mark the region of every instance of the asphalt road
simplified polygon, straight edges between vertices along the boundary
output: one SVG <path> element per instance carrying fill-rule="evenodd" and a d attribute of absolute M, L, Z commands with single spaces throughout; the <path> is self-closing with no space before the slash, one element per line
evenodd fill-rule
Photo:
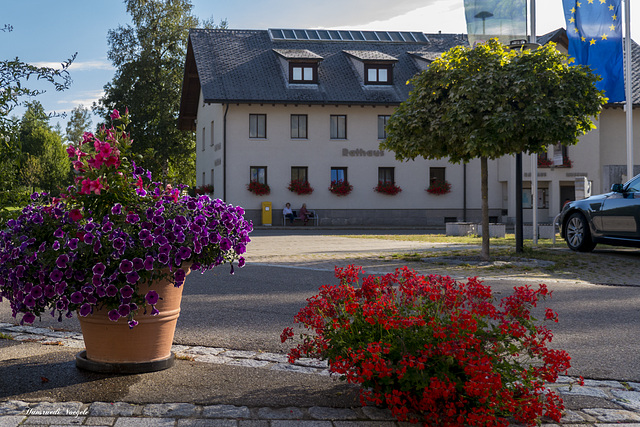
<path fill-rule="evenodd" d="M 359 263 L 369 267 L 370 272 L 393 271 L 394 263 L 382 264 L 371 254 L 415 247 L 396 242 L 365 239 L 352 239 L 315 232 L 270 230 L 254 233 L 254 241 L 249 247 L 248 260 L 255 254 L 255 262 L 250 262 L 231 277 L 228 266 L 223 266 L 205 274 L 193 273 L 188 277 L 183 297 L 182 310 L 176 333 L 175 344 L 212 346 L 243 350 L 260 350 L 272 352 L 284 352 L 288 349 L 280 343 L 279 337 L 284 327 L 293 326 L 293 317 L 309 297 L 315 294 L 320 286 L 336 282 L 333 276 L 333 265 L 353 263 L 360 255 Z M 579 281 L 545 279 L 544 281 L 554 293 L 553 298 L 542 306 L 554 308 L 560 314 L 560 322 L 551 326 L 555 336 L 552 346 L 567 350 L 572 357 L 572 367 L 570 374 L 596 379 L 613 379 L 640 382 L 640 286 L 602 286 Z M 536 285 L 544 280 L 534 277 L 523 279 L 510 279 L 486 277 L 485 283 L 490 284 L 498 296 L 506 295 L 515 284 Z M 61 324 L 50 318 L 44 318 L 34 326 L 48 326 L 79 331 L 77 320 L 65 321 Z M 0 305 L 0 322 L 13 322 L 8 304 L 5 300 Z M 286 254 L 273 259 L 268 257 L 269 252 Z M 340 244 L 340 251 L 335 251 L 336 244 Z"/>

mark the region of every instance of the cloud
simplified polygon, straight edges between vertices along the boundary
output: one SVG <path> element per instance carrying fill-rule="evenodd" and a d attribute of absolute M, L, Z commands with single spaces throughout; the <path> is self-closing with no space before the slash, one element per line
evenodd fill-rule
<path fill-rule="evenodd" d="M 382 21 L 408 13 L 415 9 L 439 3 L 443 0 L 397 0 L 389 2 L 388 0 L 334 0 L 293 2 L 282 0 L 269 0 L 258 2 L 251 0 L 236 0 L 237 9 L 252 11 L 248 19 L 253 22 L 256 28 L 272 28 L 276 27 L 293 28 L 347 28 L 362 25 L 376 21 Z M 274 16 L 273 10 L 279 10 Z M 269 19 L 268 23 L 263 19 Z"/>
<path fill-rule="evenodd" d="M 77 61 L 73 62 L 69 68 L 69 70 L 74 71 L 82 71 L 105 70 L 113 70 L 115 69 L 112 64 L 106 61 L 100 60 L 94 61 L 83 61 L 81 62 Z M 59 62 L 36 62 L 32 64 L 38 67 L 46 67 L 56 69 L 60 69 L 63 65 Z"/>
<path fill-rule="evenodd" d="M 57 101 L 57 105 L 71 106 L 74 108 L 80 105 L 89 108 L 92 106 L 93 102 L 97 102 L 101 98 L 104 96 L 104 91 L 84 91 L 77 94 L 78 98 L 74 99 L 62 99 Z"/>

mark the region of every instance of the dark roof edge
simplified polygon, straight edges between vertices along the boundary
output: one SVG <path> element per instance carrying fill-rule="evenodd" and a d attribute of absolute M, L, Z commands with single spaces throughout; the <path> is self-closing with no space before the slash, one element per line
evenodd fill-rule
<path fill-rule="evenodd" d="M 398 102 L 368 102 L 346 101 L 316 100 L 312 101 L 306 100 L 266 100 L 262 99 L 256 100 L 238 99 L 240 100 L 225 99 L 221 100 L 213 99 L 204 99 L 203 102 L 207 104 L 277 104 L 288 105 L 292 104 L 297 105 L 360 105 L 367 106 L 365 105 L 378 106 L 397 106 L 401 104 Z"/>

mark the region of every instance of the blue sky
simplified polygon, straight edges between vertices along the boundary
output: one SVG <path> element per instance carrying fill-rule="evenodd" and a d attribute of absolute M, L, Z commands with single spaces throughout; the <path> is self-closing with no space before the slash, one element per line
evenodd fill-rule
<path fill-rule="evenodd" d="M 12 32 L 0 34 L 0 59 L 18 58 L 24 61 L 40 65 L 56 66 L 78 51 L 77 59 L 69 70 L 73 81 L 71 89 L 58 93 L 51 89 L 37 98 L 48 111 L 68 112 L 80 104 L 89 106 L 100 97 L 104 85 L 112 79 L 114 70 L 107 58 L 107 31 L 130 22 L 124 3 L 118 0 L 1 0 L 0 28 L 8 23 L 14 27 Z M 228 0 L 224 1 L 192 0 L 195 15 L 202 19 L 213 18 L 216 22 L 227 18 L 230 28 L 243 29 L 291 28 L 328 28 L 415 31 L 453 33 L 466 33 L 462 0 L 328 0 L 301 0 L 294 2 L 287 0 Z M 562 0 L 536 0 L 538 35 L 564 26 Z M 632 39 L 640 41 L 640 28 L 635 29 L 640 23 L 640 10 L 637 6 L 632 12 Z M 64 130 L 65 119 L 53 119 L 52 124 L 59 121 Z M 20 116 L 23 110 L 14 110 L 14 114 Z"/>

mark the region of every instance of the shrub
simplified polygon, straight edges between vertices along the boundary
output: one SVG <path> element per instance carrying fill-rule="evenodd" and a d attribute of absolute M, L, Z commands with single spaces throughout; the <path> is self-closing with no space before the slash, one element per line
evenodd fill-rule
<path fill-rule="evenodd" d="M 547 348 L 552 332 L 533 318 L 531 311 L 539 300 L 551 295 L 544 284 L 535 290 L 528 287 L 516 287 L 513 294 L 504 298 L 496 305 L 490 288 L 474 278 L 462 283 L 443 276 L 421 276 L 406 268 L 382 277 L 368 276 L 359 284 L 360 267 L 349 266 L 345 269 L 336 268 L 337 286 L 323 286 L 293 320 L 311 331 L 300 334 L 302 342 L 288 352 L 290 363 L 303 356 L 327 359 L 331 371 L 350 383 L 361 384 L 361 402 L 388 407 L 398 420 L 433 426 L 481 426 L 508 425 L 506 417 L 513 416 L 517 422 L 533 426 L 542 414 L 559 421 L 563 404 L 559 396 L 545 387 L 545 383 L 556 382 L 559 373 L 566 373 L 570 359 L 566 352 Z M 292 328 L 286 328 L 281 337 L 283 342 L 294 336 Z M 546 320 L 557 321 L 557 315 L 548 308 L 545 313 Z"/>

